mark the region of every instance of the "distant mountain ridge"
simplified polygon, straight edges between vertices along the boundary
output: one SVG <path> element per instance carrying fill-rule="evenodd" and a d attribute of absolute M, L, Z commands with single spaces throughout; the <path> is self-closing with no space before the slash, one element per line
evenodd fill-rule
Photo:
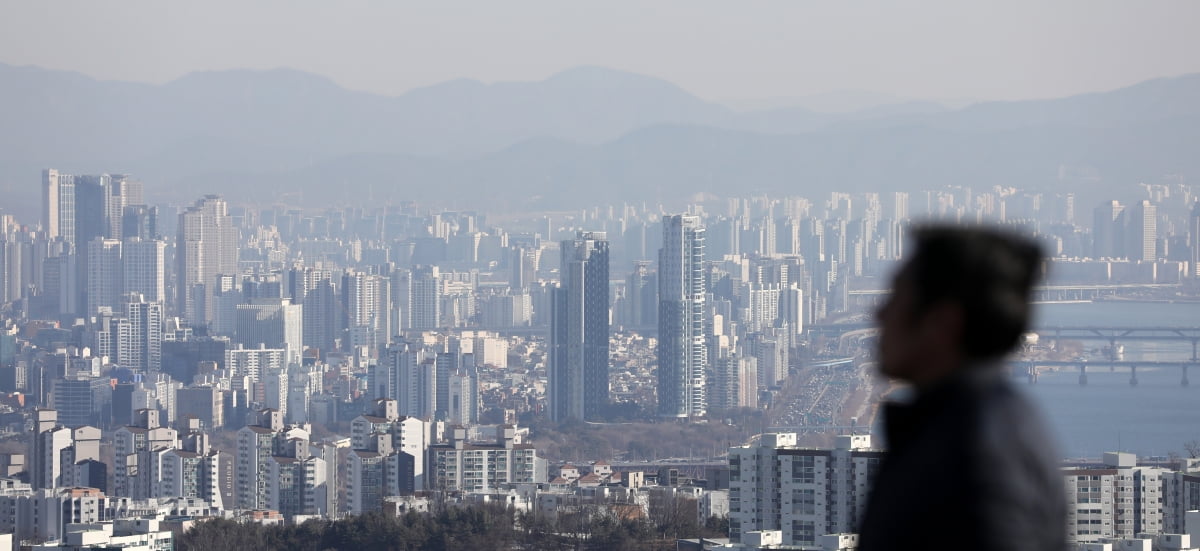
<path fill-rule="evenodd" d="M 756 191 L 817 196 L 832 189 L 882 190 L 951 184 L 1081 187 L 1096 192 L 1175 174 L 1200 173 L 1200 75 L 1157 79 L 1113 91 L 1049 100 L 981 103 L 957 110 L 917 101 L 852 113 L 816 113 L 797 108 L 741 113 L 696 97 L 661 79 L 595 67 L 573 68 L 537 82 L 484 83 L 460 78 L 391 97 L 345 90 L 327 78 L 288 69 L 194 73 L 161 86 L 99 81 L 74 73 L 0 65 L 0 187 L 15 205 L 35 203 L 38 170 L 51 166 L 84 173 L 105 170 L 134 173 L 146 181 L 150 195 L 181 200 L 209 190 L 266 201 L 285 192 L 315 206 L 362 197 L 469 200 L 484 193 L 523 208 L 573 208 L 600 201 L 675 200 L 701 192 Z"/>

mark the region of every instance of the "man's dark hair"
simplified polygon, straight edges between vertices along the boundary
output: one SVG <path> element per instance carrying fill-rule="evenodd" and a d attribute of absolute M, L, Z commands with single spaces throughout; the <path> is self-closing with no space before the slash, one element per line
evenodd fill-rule
<path fill-rule="evenodd" d="M 904 269 L 915 293 L 916 307 L 914 311 L 918 317 L 936 304 L 948 302 L 961 305 L 964 315 L 963 348 L 968 359 L 988 359 L 1002 356 L 1013 348 L 1028 327 L 1031 309 L 1031 291 L 1042 270 L 1042 249 L 1032 240 L 998 229 L 973 226 L 928 225 L 914 228 L 915 254 Z"/>

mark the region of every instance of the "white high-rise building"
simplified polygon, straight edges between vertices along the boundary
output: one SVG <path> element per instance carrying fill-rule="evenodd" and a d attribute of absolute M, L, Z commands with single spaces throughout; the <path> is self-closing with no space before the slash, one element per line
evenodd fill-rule
<path fill-rule="evenodd" d="M 238 441 L 235 482 L 238 507 L 246 509 L 274 509 L 289 517 L 299 514 L 315 514 L 327 506 L 330 491 L 327 466 L 323 457 L 314 457 L 309 451 L 310 433 L 304 428 L 296 426 L 285 427 L 281 412 L 267 409 L 258 412 L 256 422 L 238 431 Z"/>
<path fill-rule="evenodd" d="M 411 276 L 411 296 L 409 301 L 411 328 L 418 329 L 434 329 L 441 326 L 441 302 L 443 291 L 443 284 L 438 266 L 424 266 L 415 268 Z"/>
<path fill-rule="evenodd" d="M 658 403 L 659 415 L 667 417 L 702 417 L 707 412 L 706 388 L 707 354 L 705 340 L 704 322 L 706 290 L 704 284 L 705 232 L 700 217 L 692 215 L 663 216 L 663 245 L 659 255 L 659 329 L 657 353 L 658 361 Z"/>
<path fill-rule="evenodd" d="M 1157 207 L 1147 199 L 1133 205 L 1125 210 L 1127 242 L 1125 248 L 1126 256 L 1132 261 L 1153 262 L 1157 260 Z"/>
<path fill-rule="evenodd" d="M 425 418 L 433 418 L 437 409 L 438 384 L 437 367 L 435 356 L 426 352 L 419 346 L 402 342 L 389 345 L 386 355 L 375 368 L 373 388 L 375 397 L 395 399 L 398 404 L 399 415 Z"/>
<path fill-rule="evenodd" d="M 782 532 L 782 546 L 814 546 L 819 537 L 828 534 L 855 532 L 861 520 L 873 479 L 881 465 L 884 452 L 870 448 L 870 435 L 839 436 L 835 449 L 799 448 L 795 433 L 762 434 L 756 445 L 734 447 L 729 450 L 730 473 L 729 518 L 731 540 L 737 544 L 748 531 L 777 530 Z"/>
<path fill-rule="evenodd" d="M 157 372 L 161 367 L 161 353 L 163 314 L 163 304 L 157 301 L 148 301 L 139 293 L 130 293 L 125 296 L 123 312 L 125 317 L 116 321 L 116 361 L 118 365 L 143 372 Z"/>
<path fill-rule="evenodd" d="M 178 435 L 175 430 L 160 425 L 158 409 L 143 409 L 135 413 L 134 425 L 120 428 L 114 434 L 114 482 L 113 495 L 141 499 L 145 499 L 157 496 L 162 472 L 160 461 L 164 453 L 177 447 Z"/>
<path fill-rule="evenodd" d="M 279 370 L 286 367 L 286 350 L 279 348 L 266 348 L 265 346 L 252 348 L 245 348 L 240 345 L 225 351 L 225 368 L 236 377 L 246 377 L 256 383 L 262 380 L 267 372 L 273 370 Z"/>
<path fill-rule="evenodd" d="M 431 446 L 430 489 L 448 491 L 461 491 L 465 492 L 494 490 L 505 484 L 545 482 L 547 472 L 545 460 L 537 456 L 536 451 L 532 444 L 516 444 L 516 428 L 510 425 L 497 427 L 497 442 L 486 444 L 468 442 L 465 428 L 457 426 L 452 429 L 450 443 Z"/>
<path fill-rule="evenodd" d="M 380 345 L 386 343 L 392 332 L 390 323 L 392 318 L 389 314 L 389 292 L 391 287 L 388 278 L 378 275 L 349 271 L 343 277 L 342 290 L 348 335 L 347 342 L 348 347 L 365 346 L 374 353 Z"/>
<path fill-rule="evenodd" d="M 144 240 L 135 237 L 124 240 L 122 246 L 123 293 L 139 292 L 149 302 L 165 301 L 165 243 L 158 240 Z"/>
<path fill-rule="evenodd" d="M 42 173 L 42 227 L 48 239 L 52 240 L 61 236 L 60 197 L 61 190 L 60 179 L 60 173 L 55 169 L 45 169 Z"/>
<path fill-rule="evenodd" d="M 300 364 L 303 350 L 303 305 L 293 304 L 289 299 L 271 298 L 254 298 L 247 304 L 236 305 L 236 317 L 235 342 L 250 347 L 265 345 L 270 348 L 282 348 L 287 351 L 285 361 L 289 364 Z"/>
<path fill-rule="evenodd" d="M 226 202 L 220 196 L 208 195 L 180 214 L 176 249 L 177 273 L 178 282 L 176 287 L 178 310 L 183 313 L 185 318 L 196 323 L 206 323 L 212 319 L 212 288 L 216 283 L 216 276 L 220 274 L 236 274 L 238 253 L 237 230 L 227 212 Z"/>
<path fill-rule="evenodd" d="M 1104 454 L 1101 465 L 1083 465 L 1064 469 L 1068 511 L 1067 535 L 1070 542 L 1098 542 L 1105 538 L 1131 538 L 1138 534 L 1161 534 L 1164 527 L 1164 503 L 1163 477 L 1169 472 L 1164 468 L 1137 466 L 1136 455 L 1129 453 L 1108 452 Z"/>
<path fill-rule="evenodd" d="M 348 457 L 347 504 L 349 512 L 356 514 L 380 509 L 384 497 L 410 494 L 425 487 L 425 458 L 429 448 L 430 423 L 413 417 L 399 416 L 396 400 L 378 399 L 372 414 L 357 417 L 351 424 L 351 451 Z"/>

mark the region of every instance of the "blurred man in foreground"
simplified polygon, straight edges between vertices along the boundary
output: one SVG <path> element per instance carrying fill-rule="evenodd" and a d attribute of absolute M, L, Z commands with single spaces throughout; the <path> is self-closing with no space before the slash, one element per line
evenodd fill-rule
<path fill-rule="evenodd" d="M 896 274 L 890 299 L 878 313 L 881 330 L 879 349 L 880 372 L 913 386 L 913 400 L 885 405 L 884 418 L 888 453 L 876 479 L 860 531 L 860 551 L 965 549 L 980 550 L 1061 551 L 1066 548 L 1066 506 L 1058 453 L 1033 405 L 1012 386 L 1002 358 L 1015 347 L 1030 323 L 1030 294 L 1043 264 L 1038 245 L 1019 237 L 991 229 L 935 226 L 915 230 L 915 254 Z"/>

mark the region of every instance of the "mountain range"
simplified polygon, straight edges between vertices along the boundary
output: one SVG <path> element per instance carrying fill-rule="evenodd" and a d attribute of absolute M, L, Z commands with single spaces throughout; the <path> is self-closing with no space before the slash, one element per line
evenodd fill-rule
<path fill-rule="evenodd" d="M 757 192 L 818 197 L 830 191 L 925 189 L 946 185 L 1011 186 L 1074 191 L 1090 198 L 1125 193 L 1133 184 L 1200 172 L 1200 74 L 1158 79 L 1117 90 L 1049 100 L 980 103 L 954 110 L 929 102 L 910 102 L 847 113 L 817 113 L 799 107 L 743 112 L 697 98 L 665 80 L 592 66 L 571 69 L 537 82 L 450 81 L 392 97 L 347 90 L 322 77 L 288 69 L 194 73 L 164 85 L 100 81 L 75 73 L 0 64 L 0 184 L 10 210 L 36 207 L 39 171 L 46 166 L 79 173 L 130 172 L 144 181 L 151 199 L 182 202 L 209 192 L 225 193 L 236 202 L 283 200 L 308 207 L 408 199 L 439 200 L 462 207 L 557 209 L 636 201 L 662 201 L 677 209 L 685 198 L 704 192 L 724 195 Z"/>

